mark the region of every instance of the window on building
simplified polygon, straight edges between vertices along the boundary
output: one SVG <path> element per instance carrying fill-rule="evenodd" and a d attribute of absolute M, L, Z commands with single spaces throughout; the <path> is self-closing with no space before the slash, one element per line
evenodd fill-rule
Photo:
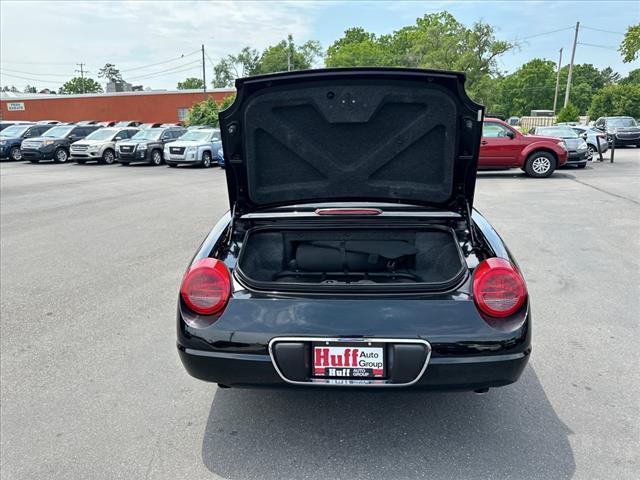
<path fill-rule="evenodd" d="M 189 110 L 190 109 L 182 107 L 184 108 L 178 108 L 177 111 L 177 116 L 179 121 L 184 121 L 186 118 Z"/>

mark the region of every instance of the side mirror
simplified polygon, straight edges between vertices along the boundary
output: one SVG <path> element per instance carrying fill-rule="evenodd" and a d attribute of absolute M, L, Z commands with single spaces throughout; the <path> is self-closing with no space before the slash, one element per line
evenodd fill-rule
<path fill-rule="evenodd" d="M 513 140 L 515 138 L 515 134 L 514 132 L 509 130 L 506 135 L 509 138 Z"/>
<path fill-rule="evenodd" d="M 114 139 L 115 142 L 116 140 L 116 142 L 124 139 L 122 138 L 124 137 L 118 136 L 117 135 Z"/>

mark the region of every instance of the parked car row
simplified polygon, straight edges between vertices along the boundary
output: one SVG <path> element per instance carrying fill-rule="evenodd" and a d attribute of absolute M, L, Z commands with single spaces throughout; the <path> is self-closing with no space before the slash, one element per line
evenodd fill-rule
<path fill-rule="evenodd" d="M 32 123 L 20 122 L 5 128 L 0 134 L 0 157 L 18 161 L 27 160 L 36 163 L 43 161 L 53 161 L 59 163 L 74 161 L 81 164 L 91 161 L 107 164 L 118 162 L 124 165 L 135 163 L 147 163 L 158 166 L 164 162 L 173 167 L 180 164 L 199 164 L 204 167 L 212 166 L 221 146 L 219 130 L 202 126 L 189 129 L 173 124 L 139 124 L 139 122 L 118 122 L 109 127 L 100 126 L 97 122 L 86 121 L 73 124 Z"/>

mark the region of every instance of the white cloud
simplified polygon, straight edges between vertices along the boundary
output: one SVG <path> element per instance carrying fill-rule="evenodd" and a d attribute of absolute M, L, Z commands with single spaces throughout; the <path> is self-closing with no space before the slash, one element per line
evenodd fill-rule
<path fill-rule="evenodd" d="M 283 39 L 290 33 L 300 43 L 312 37 L 314 13 L 329 5 L 309 2 L 200 1 L 163 2 L 158 1 L 28 2 L 2 1 L 0 5 L 0 61 L 5 72 L 0 83 L 22 85 L 33 81 L 9 77 L 9 73 L 29 77 L 26 73 L 9 72 L 8 69 L 31 73 L 31 78 L 38 78 L 63 81 L 66 74 L 72 77 L 76 62 L 86 62 L 93 78 L 101 66 L 108 62 L 116 64 L 124 72 L 137 66 L 159 62 L 191 53 L 204 44 L 208 55 L 214 61 L 247 45 L 262 49 Z M 177 73 L 167 73 L 164 77 L 140 81 L 158 88 L 174 88 L 177 81 L 188 75 L 199 76 L 199 67 L 194 63 L 189 71 Z M 188 62 L 199 58 L 195 55 L 177 62 L 132 72 L 132 77 L 163 70 L 183 64 L 188 68 Z M 47 82 L 35 82 L 37 86 L 50 86 Z M 22 21 L 27 14 L 30 22 Z M 52 65 L 61 61 L 66 65 Z"/>

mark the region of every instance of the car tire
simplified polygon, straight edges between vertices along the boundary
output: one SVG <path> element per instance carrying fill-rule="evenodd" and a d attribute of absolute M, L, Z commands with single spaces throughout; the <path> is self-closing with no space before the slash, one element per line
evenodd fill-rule
<path fill-rule="evenodd" d="M 597 157 L 598 153 L 597 147 L 591 144 L 589 144 L 588 147 L 588 160 L 593 160 Z"/>
<path fill-rule="evenodd" d="M 110 165 L 114 163 L 115 161 L 115 153 L 111 148 L 110 150 L 109 148 L 104 151 L 101 159 L 101 163 L 107 164 Z"/>
<path fill-rule="evenodd" d="M 150 164 L 154 166 L 160 166 L 162 163 L 162 155 L 161 151 L 156 149 L 151 152 L 151 155 Z"/>
<path fill-rule="evenodd" d="M 22 155 L 19 147 L 14 147 L 10 150 L 9 154 L 9 158 L 15 161 L 19 161 L 22 160 Z"/>
<path fill-rule="evenodd" d="M 54 161 L 57 163 L 65 163 L 68 161 L 69 155 L 66 149 L 64 148 L 58 148 L 54 153 Z"/>
<path fill-rule="evenodd" d="M 528 176 L 535 178 L 547 178 L 555 171 L 557 163 L 555 157 L 550 153 L 542 151 L 531 153 L 527 159 L 525 165 L 525 171 Z"/>
<path fill-rule="evenodd" d="M 211 167 L 212 161 L 211 153 L 207 151 L 203 153 L 203 157 L 201 163 L 202 168 L 207 168 Z"/>

